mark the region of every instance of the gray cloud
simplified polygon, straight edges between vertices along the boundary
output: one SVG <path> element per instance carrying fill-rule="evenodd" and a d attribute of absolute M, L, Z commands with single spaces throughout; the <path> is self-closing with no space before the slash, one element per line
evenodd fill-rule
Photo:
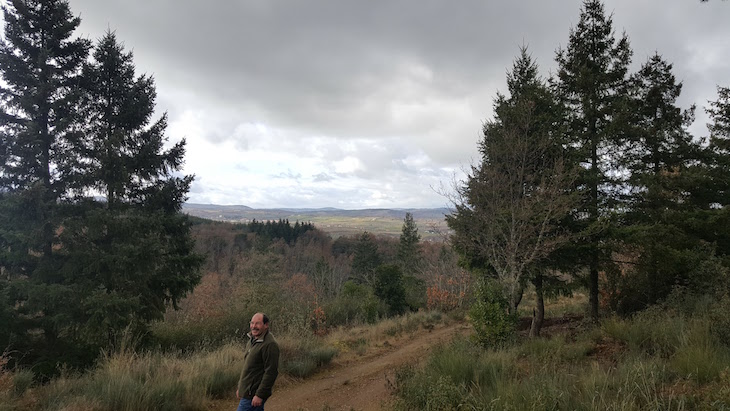
<path fill-rule="evenodd" d="M 372 204 L 408 207 L 443 205 L 443 199 L 428 188 L 475 158 L 481 123 L 491 116 L 492 100 L 497 90 L 506 90 L 505 75 L 521 45 L 528 45 L 546 78 L 554 68 L 555 49 L 567 43 L 569 30 L 578 20 L 580 2 L 516 1 L 512 2 L 416 0 L 264 1 L 252 0 L 209 2 L 186 0 L 70 0 L 72 11 L 82 16 L 81 34 L 95 40 L 111 27 L 134 53 L 138 70 L 155 75 L 159 93 L 158 109 L 168 111 L 176 137 L 188 136 L 189 156 L 211 156 L 217 159 L 190 159 L 191 172 L 199 176 L 191 201 L 204 197 L 221 201 L 268 206 L 307 206 L 314 204 L 355 207 Z M 729 82 L 730 3 L 677 0 L 649 0 L 638 2 L 607 0 L 606 11 L 612 12 L 617 33 L 626 30 L 634 50 L 636 68 L 656 51 L 675 64 L 675 75 L 685 83 L 682 105 L 699 104 L 698 123 L 692 130 L 702 134 L 706 119 L 700 107 L 715 97 L 715 85 Z M 291 184 L 276 189 L 257 189 L 249 185 L 227 186 L 222 182 L 225 162 L 234 159 L 233 150 L 240 155 L 236 163 L 245 165 L 246 178 L 266 178 L 273 175 Z"/>

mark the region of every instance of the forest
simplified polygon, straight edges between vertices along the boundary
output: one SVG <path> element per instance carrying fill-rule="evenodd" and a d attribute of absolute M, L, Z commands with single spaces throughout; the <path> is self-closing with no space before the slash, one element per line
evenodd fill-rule
<path fill-rule="evenodd" d="M 413 215 L 406 211 L 399 238 L 367 232 L 335 238 L 309 221 L 270 220 L 236 224 L 192 217 L 181 212 L 194 176 L 180 173 L 187 142 L 168 142 L 166 113 L 155 119 L 156 94 L 154 78 L 137 74 L 132 55 L 110 30 L 95 42 L 73 36 L 80 22 L 64 0 L 12 0 L 3 6 L 5 33 L 0 44 L 0 380 L 0 409 L 166 409 L 182 402 L 189 409 L 207 409 L 211 401 L 228 396 L 237 379 L 240 346 L 251 314 L 264 310 L 273 320 L 285 354 L 281 368 L 289 378 L 307 378 L 329 363 L 340 351 L 361 349 L 368 341 L 327 338 L 388 321 L 416 322 L 391 329 L 394 335 L 420 326 L 430 330 L 434 321 L 468 323 L 472 334 L 439 347 L 423 367 L 397 369 L 390 385 L 398 409 L 722 409 L 730 407 L 727 385 L 730 368 L 730 280 L 730 87 L 717 84 L 717 98 L 700 106 L 678 107 L 682 89 L 671 64 L 657 52 L 632 73 L 632 51 L 628 34 L 618 35 L 600 0 L 585 0 L 565 46 L 555 50 L 557 70 L 544 78 L 526 46 L 521 48 L 506 76 L 507 93 L 494 96 L 494 116 L 484 122 L 478 145 L 480 157 L 446 195 L 452 206 L 442 241 L 423 241 Z M 576 328 L 562 338 L 541 333 L 555 301 L 580 301 L 588 299 L 569 315 Z M 708 135 L 693 135 L 688 131 L 698 109 L 709 114 Z"/>

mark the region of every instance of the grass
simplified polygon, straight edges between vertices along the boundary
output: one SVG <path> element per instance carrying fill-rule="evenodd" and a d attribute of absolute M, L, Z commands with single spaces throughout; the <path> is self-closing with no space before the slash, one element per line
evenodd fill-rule
<path fill-rule="evenodd" d="M 33 409 L 56 410 L 121 410 L 125 411 L 168 410 L 206 410 L 214 399 L 231 397 L 235 391 L 243 358 L 242 342 L 234 340 L 212 344 L 199 340 L 183 349 L 171 349 L 135 350 L 132 343 L 120 344 L 119 350 L 103 355 L 94 368 L 82 374 L 68 372 L 44 385 L 35 385 L 32 372 L 28 370 L 8 370 L 6 357 L 0 355 L 0 411 Z M 280 379 L 276 384 L 286 384 L 289 379 L 307 377 L 328 364 L 342 351 L 363 354 L 380 343 L 384 335 L 405 336 L 422 328 L 430 329 L 449 319 L 439 313 L 424 312 L 409 314 L 371 326 L 364 326 L 354 329 L 341 329 L 325 337 L 303 336 L 299 334 L 276 335 L 281 350 Z M 174 336 L 177 331 L 169 327 L 166 331 Z"/>
<path fill-rule="evenodd" d="M 84 374 L 65 374 L 45 385 L 32 387 L 32 374 L 28 371 L 2 371 L 0 394 L 0 410 L 15 410 L 35 408 L 53 410 L 123 410 L 128 411 L 143 410 L 204 410 L 213 399 L 230 397 L 234 394 L 244 353 L 239 343 L 229 343 L 217 348 L 186 353 L 165 353 L 158 351 L 137 352 L 125 349 L 103 356 L 95 368 Z M 283 356 L 281 370 L 291 376 L 300 377 L 311 374 L 312 369 L 308 368 L 304 372 L 300 363 L 307 361 L 315 368 L 329 363 L 336 353 L 335 349 L 310 341 L 302 345 L 293 343 L 285 338 L 282 345 Z"/>
<path fill-rule="evenodd" d="M 713 331 L 713 323 L 705 313 L 689 315 L 667 309 L 654 309 L 640 314 L 631 319 L 608 318 L 601 327 L 583 328 L 576 333 L 558 334 L 550 338 L 526 340 L 503 350 L 481 350 L 466 338 L 458 339 L 435 350 L 423 369 L 404 368 L 397 373 L 393 388 L 398 397 L 395 409 L 406 410 L 414 409 L 523 410 L 710 410 L 730 409 L 730 346 Z"/>
<path fill-rule="evenodd" d="M 421 329 L 430 330 L 452 319 L 439 311 L 408 312 L 402 316 L 386 319 L 372 325 L 363 325 L 352 327 L 339 327 L 331 331 L 325 338 L 327 345 L 337 348 L 340 352 L 345 353 L 353 351 L 362 356 L 369 347 L 380 345 L 386 342 L 388 338 L 396 338 L 406 335 L 411 335 Z"/>

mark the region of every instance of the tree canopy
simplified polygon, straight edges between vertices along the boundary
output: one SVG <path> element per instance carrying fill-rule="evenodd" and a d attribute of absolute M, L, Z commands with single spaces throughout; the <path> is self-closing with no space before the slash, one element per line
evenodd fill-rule
<path fill-rule="evenodd" d="M 0 184 L 0 268 L 0 316 L 6 321 L 0 332 L 0 345 L 18 353 L 14 360 L 30 363 L 42 374 L 56 373 L 58 367 L 87 365 L 124 330 L 143 331 L 149 321 L 160 318 L 169 305 L 173 306 L 197 284 L 202 258 L 194 253 L 188 217 L 179 212 L 194 177 L 179 175 L 185 152 L 183 140 L 166 149 L 166 116 L 151 122 L 155 106 L 155 86 L 151 76 L 136 76 L 131 53 L 126 53 L 111 31 L 101 38 L 90 56 L 91 42 L 72 37 L 81 20 L 71 14 L 67 0 L 13 0 L 3 7 L 6 34 L 0 43 L 0 73 L 4 82 L 0 91 Z"/>

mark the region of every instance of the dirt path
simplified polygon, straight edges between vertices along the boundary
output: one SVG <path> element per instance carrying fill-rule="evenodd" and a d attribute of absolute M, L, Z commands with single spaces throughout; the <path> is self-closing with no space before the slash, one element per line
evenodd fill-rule
<path fill-rule="evenodd" d="M 469 327 L 459 323 L 453 323 L 448 326 L 438 326 L 431 330 L 421 329 L 414 333 L 398 337 L 385 337 L 382 342 L 363 356 L 344 356 L 336 358 L 326 369 L 314 376 L 302 381 L 284 382 L 283 386 L 275 388 L 274 394 L 266 404 L 266 411 L 341 411 L 367 411 L 388 410 L 387 404 L 393 400 L 387 387 L 387 378 L 393 376 L 393 371 L 399 366 L 410 363 L 416 363 L 427 358 L 428 352 L 439 343 L 448 342 L 454 334 L 469 332 Z M 216 404 L 215 410 L 234 409 L 235 405 L 229 401 L 226 405 L 220 403 Z"/>

